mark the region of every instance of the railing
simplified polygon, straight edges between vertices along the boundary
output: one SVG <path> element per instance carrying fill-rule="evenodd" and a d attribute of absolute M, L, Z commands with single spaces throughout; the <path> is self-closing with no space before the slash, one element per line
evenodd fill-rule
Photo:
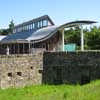
<path fill-rule="evenodd" d="M 100 52 L 100 50 L 86 50 L 82 51 L 80 50 L 76 50 L 76 52 Z"/>

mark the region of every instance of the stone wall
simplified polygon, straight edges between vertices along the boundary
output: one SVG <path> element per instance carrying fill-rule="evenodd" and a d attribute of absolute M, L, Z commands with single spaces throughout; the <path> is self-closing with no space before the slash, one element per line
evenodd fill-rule
<path fill-rule="evenodd" d="M 16 55 L 2 56 L 4 55 L 0 56 L 0 86 L 1 88 L 14 87 L 22 87 L 28 85 L 37 84 L 41 84 L 42 80 L 42 76 L 43 64 L 43 53 L 34 53 L 36 54 L 28 55 L 29 54 L 25 55 Z"/>
<path fill-rule="evenodd" d="M 100 79 L 100 52 L 72 52 L 68 53 L 64 52 L 45 52 L 44 54 L 43 71 L 44 69 L 43 76 L 43 82 L 47 84 L 60 84 L 65 83 L 63 84 L 69 83 L 71 83 L 78 84 L 76 83 L 83 84 L 90 82 L 91 80 Z"/>
<path fill-rule="evenodd" d="M 91 80 L 100 79 L 100 52 L 72 52 L 68 53 L 64 52 L 37 52 L 33 54 L 19 55 L 11 55 L 7 56 L 3 55 L 0 56 L 0 86 L 1 88 L 16 87 L 22 87 L 27 85 L 46 84 L 66 84 L 71 83 L 78 84 L 76 83 L 83 84 L 90 82 Z"/>

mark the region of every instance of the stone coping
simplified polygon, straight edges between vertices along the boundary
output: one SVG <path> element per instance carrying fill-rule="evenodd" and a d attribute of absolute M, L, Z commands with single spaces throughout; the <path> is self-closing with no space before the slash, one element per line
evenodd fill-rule
<path fill-rule="evenodd" d="M 38 55 L 39 53 L 35 53 L 35 54 L 11 54 L 11 55 L 0 55 L 0 58 L 5 58 L 6 56 L 7 58 L 13 58 L 13 57 L 31 57 L 32 56 Z M 41 54 L 41 53 L 40 54 Z"/>

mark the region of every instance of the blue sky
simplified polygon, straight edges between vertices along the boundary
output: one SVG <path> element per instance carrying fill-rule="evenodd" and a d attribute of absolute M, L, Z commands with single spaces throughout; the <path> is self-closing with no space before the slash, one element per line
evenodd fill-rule
<path fill-rule="evenodd" d="M 100 16 L 100 0 L 0 0 L 0 28 L 6 28 L 8 26 L 9 22 L 9 21 L 13 19 L 15 24 L 18 24 L 24 22 L 43 15 L 48 15 L 52 18 L 56 25 L 65 23 L 70 21 L 86 19 L 89 20 L 95 20 L 99 22 Z"/>

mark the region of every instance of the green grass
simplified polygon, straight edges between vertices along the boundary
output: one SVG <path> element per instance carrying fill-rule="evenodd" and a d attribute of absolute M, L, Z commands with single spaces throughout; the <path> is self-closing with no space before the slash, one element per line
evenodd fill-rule
<path fill-rule="evenodd" d="M 3 89 L 5 90 L 0 89 L 0 100 L 100 100 L 100 80 L 92 82 L 90 84 L 84 85 L 83 86 L 77 85 L 61 85 L 57 86 L 51 85 L 52 86 L 48 85 L 34 86 L 30 86 L 22 88 L 15 88 Z"/>

